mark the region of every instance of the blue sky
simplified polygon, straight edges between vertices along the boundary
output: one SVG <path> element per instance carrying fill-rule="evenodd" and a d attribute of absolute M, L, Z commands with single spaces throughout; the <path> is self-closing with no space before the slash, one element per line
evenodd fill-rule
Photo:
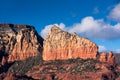
<path fill-rule="evenodd" d="M 34 25 L 36 29 L 41 36 L 45 38 L 46 34 L 48 33 L 50 28 L 55 24 L 62 29 L 71 33 L 76 32 L 78 35 L 89 38 L 90 40 L 94 42 L 98 45 L 100 49 L 98 50 L 103 51 L 108 51 L 112 50 L 113 51 L 120 52 L 120 0 L 0 0 L 0 23 L 4 23 L 23 24 L 27 24 Z"/>

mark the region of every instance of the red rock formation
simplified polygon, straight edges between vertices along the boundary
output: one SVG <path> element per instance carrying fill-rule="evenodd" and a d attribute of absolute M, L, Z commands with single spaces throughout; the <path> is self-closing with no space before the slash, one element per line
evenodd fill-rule
<path fill-rule="evenodd" d="M 11 62 L 9 61 L 23 60 L 30 57 L 35 56 L 36 56 L 42 52 L 40 52 L 42 48 L 42 43 L 43 39 L 39 36 L 38 35 L 34 28 L 34 27 L 26 25 L 21 25 L 5 24 L 0 24 L 0 49 L 2 52 L 3 53 L 8 54 L 8 61 Z"/>
<path fill-rule="evenodd" d="M 61 60 L 73 58 L 79 58 L 88 59 L 86 58 L 96 59 L 98 48 L 96 44 L 92 42 L 87 39 L 80 37 L 75 34 L 70 34 L 67 32 L 62 31 L 61 29 L 55 26 L 54 25 L 51 29 L 50 33 L 47 36 L 47 37 L 44 42 L 43 58 L 45 60 L 54 60 L 61 59 Z"/>
<path fill-rule="evenodd" d="M 43 57 L 44 60 L 53 60 L 51 61 L 39 61 L 38 57 L 34 59 L 31 59 L 27 61 L 23 61 L 23 63 L 28 65 L 28 66 L 24 66 L 21 61 L 13 64 L 11 70 L 10 68 L 8 69 L 9 66 L 4 67 L 7 61 L 6 60 L 4 56 L 2 59 L 2 66 L 0 65 L 1 72 L 3 72 L 3 73 L 0 74 L 0 80 L 20 80 L 18 79 L 25 80 L 35 80 L 84 80 L 114 80 L 117 73 L 117 77 L 120 71 L 120 69 L 118 66 L 116 71 L 115 69 L 116 67 L 110 65 L 115 65 L 115 58 L 111 51 L 107 56 L 105 52 L 101 54 L 99 59 L 101 62 L 92 59 L 95 59 L 96 59 L 97 55 L 98 48 L 97 45 L 87 39 L 80 37 L 75 34 L 70 34 L 61 30 L 58 27 L 54 26 L 51 30 L 46 39 L 44 42 L 44 46 Z M 29 57 L 36 56 L 41 52 L 42 44 L 43 39 L 39 37 L 35 31 L 33 27 L 29 26 L 21 25 L 13 25 L 9 24 L 9 25 L 4 24 L 0 25 L 0 50 L 3 53 L 8 55 L 8 61 L 24 60 L 25 59 Z M 4 73 L 4 70 L 6 73 L 7 69 L 10 74 L 8 74 Z M 23 74 L 27 74 L 23 76 L 21 75 L 20 75 L 20 71 Z M 30 66 L 34 66 L 32 65 L 37 65 L 32 68 L 32 70 Z M 76 58 L 83 58 L 81 59 L 74 59 Z M 31 65 L 31 60 L 33 61 Z M 39 65 L 35 64 L 39 63 Z M 21 68 L 22 66 L 22 70 L 20 70 Z M 92 58 L 91 59 L 87 59 L 90 58 Z M 86 59 L 88 60 L 83 60 Z M 104 62 L 106 63 L 101 63 Z M 27 73 L 25 72 L 28 71 Z M 118 79 L 119 80 L 119 76 Z"/>
<path fill-rule="evenodd" d="M 108 56 L 107 62 L 111 65 L 115 65 L 116 64 L 115 61 L 115 57 L 111 51 L 110 53 L 109 51 Z"/>
<path fill-rule="evenodd" d="M 103 52 L 100 54 L 100 56 L 99 61 L 102 62 L 106 62 L 111 65 L 114 66 L 115 66 L 116 62 L 115 64 L 115 57 L 112 52 L 109 52 L 107 57 L 107 53 Z"/>
<path fill-rule="evenodd" d="M 0 80 L 34 80 L 30 77 L 28 77 L 24 75 L 23 77 L 23 75 L 10 73 L 10 74 L 3 73 L 1 74 L 0 75 Z M 49 80 L 49 79 L 48 78 L 48 80 Z"/>
<path fill-rule="evenodd" d="M 107 62 L 107 54 L 104 52 L 103 51 L 100 55 L 99 61 L 102 62 Z"/>
<path fill-rule="evenodd" d="M 6 65 L 7 61 L 3 55 L 2 59 L 2 63 L 1 61 L 2 66 Z"/>
<path fill-rule="evenodd" d="M 120 65 L 119 63 L 116 67 L 116 73 L 120 74 L 119 73 L 120 73 Z M 118 79 L 115 80 L 120 80 L 120 75 L 116 78 Z"/>
<path fill-rule="evenodd" d="M 6 80 L 17 80 L 17 79 L 14 74 L 9 74 L 3 79 Z"/>

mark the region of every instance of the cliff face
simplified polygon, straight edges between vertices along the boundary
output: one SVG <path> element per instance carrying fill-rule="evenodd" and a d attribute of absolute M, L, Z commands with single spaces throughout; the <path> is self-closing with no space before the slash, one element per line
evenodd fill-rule
<path fill-rule="evenodd" d="M 5 24 L 0 24 L 0 52 L 1 56 L 8 56 L 8 61 L 24 60 L 25 59 L 29 57 L 36 56 L 41 53 L 42 48 L 42 44 L 43 40 L 37 33 L 34 28 L 34 27 L 27 25 L 21 25 Z"/>
<path fill-rule="evenodd" d="M 43 59 L 46 60 L 55 60 L 60 59 L 62 60 L 72 58 L 78 58 L 87 59 L 89 58 L 96 59 L 98 48 L 96 44 L 90 41 L 89 40 L 78 36 L 74 33 L 75 34 L 70 34 L 67 32 L 62 31 L 61 29 L 55 26 L 54 25 L 51 29 L 50 33 L 48 34 L 46 39 L 44 41 L 43 46 L 44 44 L 43 49 L 44 47 L 43 54 Z"/>

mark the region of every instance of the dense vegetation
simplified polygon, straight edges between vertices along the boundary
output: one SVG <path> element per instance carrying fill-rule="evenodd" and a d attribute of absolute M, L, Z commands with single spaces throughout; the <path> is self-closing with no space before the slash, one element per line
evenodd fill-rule
<path fill-rule="evenodd" d="M 98 61 L 90 59 L 85 60 L 81 59 L 75 59 L 63 60 L 47 61 L 42 61 L 38 55 L 37 57 L 35 57 L 29 58 L 23 61 L 18 61 L 13 64 L 8 70 L 8 73 L 15 73 L 15 74 L 17 73 L 24 74 L 28 71 L 30 71 L 28 70 L 35 72 L 33 71 L 37 71 L 37 69 L 32 69 L 32 67 L 36 65 L 42 66 L 46 66 L 48 67 L 43 68 L 41 72 L 40 73 L 40 74 L 45 73 L 51 73 L 48 71 L 52 70 L 56 70 L 57 73 L 64 73 L 68 72 L 73 73 L 80 73 L 88 71 L 95 71 L 95 65 L 97 61 L 98 63 Z M 62 66 L 66 65 L 70 65 L 73 64 L 74 66 L 69 68 L 67 71 L 66 68 Z M 50 65 L 51 65 L 53 66 L 48 66 Z"/>
<path fill-rule="evenodd" d="M 40 56 L 35 56 L 37 57 L 31 57 L 25 60 L 21 61 L 17 61 L 13 63 L 13 66 L 12 64 L 8 70 L 8 73 L 15 73 L 16 74 L 17 73 L 24 74 L 34 66 L 39 64 L 43 61 L 42 60 Z"/>

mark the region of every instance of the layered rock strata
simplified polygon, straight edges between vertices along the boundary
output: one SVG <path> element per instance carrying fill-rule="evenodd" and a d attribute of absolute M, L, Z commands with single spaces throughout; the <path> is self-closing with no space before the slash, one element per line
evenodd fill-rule
<path fill-rule="evenodd" d="M 72 58 L 72 59 L 79 58 L 86 59 L 90 58 L 92 59 L 96 59 L 98 48 L 96 44 L 85 38 L 80 37 L 74 33 L 75 34 L 70 34 L 67 32 L 66 32 L 55 26 L 53 26 L 50 31 L 48 35 L 47 34 L 47 38 L 44 41 L 43 46 L 44 44 L 43 49 L 44 47 L 43 54 L 43 59 L 46 60 L 64 60 Z"/>
<path fill-rule="evenodd" d="M 25 25 L 21 25 L 5 24 L 0 24 L 0 55 L 5 56 L 9 57 L 8 58 L 8 61 L 10 61 L 23 60 L 29 57 L 36 56 L 41 53 L 42 47 L 43 39 L 38 35 L 33 26 Z"/>

